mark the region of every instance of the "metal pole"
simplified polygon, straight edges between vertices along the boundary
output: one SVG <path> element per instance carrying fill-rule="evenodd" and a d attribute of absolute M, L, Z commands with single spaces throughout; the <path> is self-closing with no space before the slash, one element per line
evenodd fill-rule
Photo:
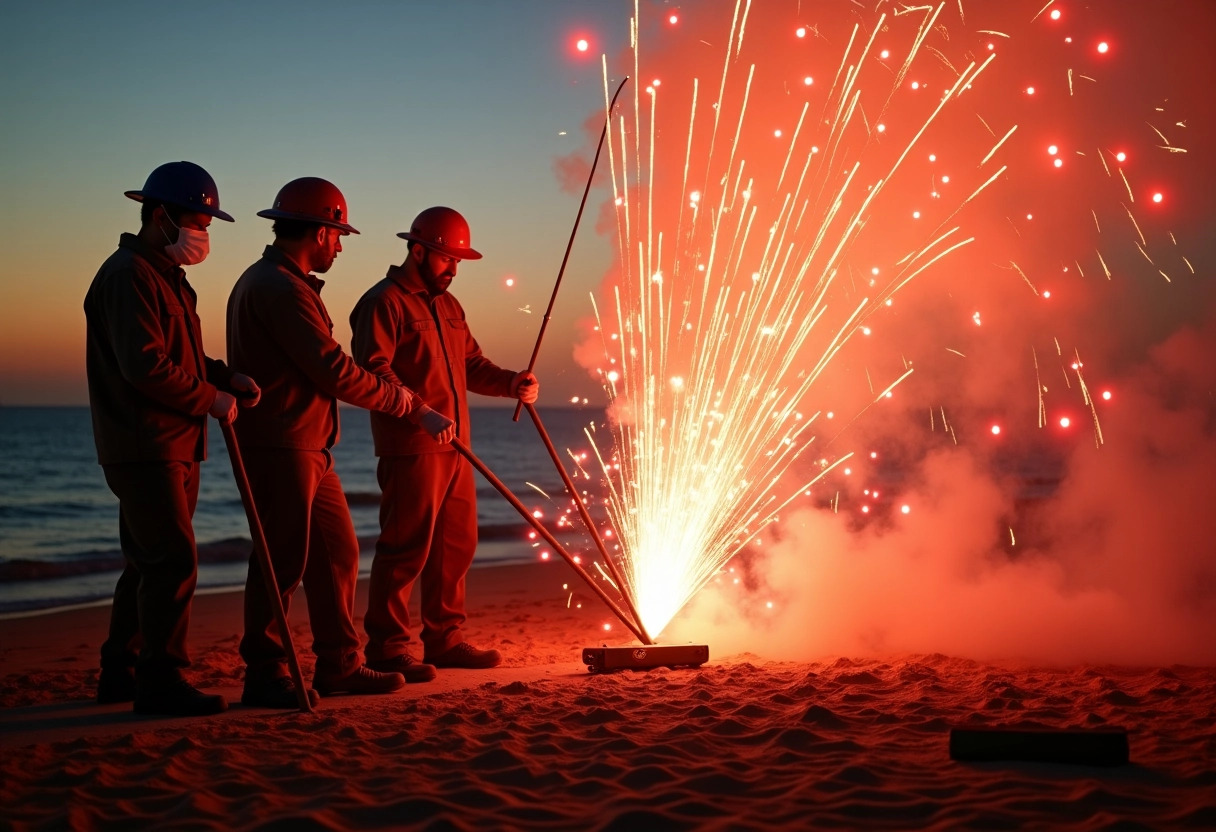
<path fill-rule="evenodd" d="M 283 606 L 281 596 L 261 522 L 255 506 L 248 479 L 232 424 L 226 420 L 221 420 L 220 424 L 224 436 L 237 485 L 247 516 L 253 541 L 255 556 L 263 576 L 274 616 L 286 651 L 289 668 L 295 686 L 298 704 L 302 712 L 312 712 L 312 708 L 292 639 L 289 625 Z"/>
<path fill-rule="evenodd" d="M 605 122 L 580 204 L 550 299 L 532 352 L 527 371 L 533 372 L 545 332 L 550 318 L 582 216 L 595 172 L 609 126 L 612 109 L 619 94 L 629 79 L 627 75 L 618 87 L 611 100 L 606 113 Z M 522 402 L 517 405 L 513 415 L 513 421 L 519 421 L 522 406 Z"/>
<path fill-rule="evenodd" d="M 642 621 L 628 587 L 609 553 L 572 479 L 566 470 L 533 404 L 525 405 L 542 440 L 567 489 L 573 498 L 579 514 L 592 537 L 601 555 L 619 588 L 622 596 L 643 637 L 643 643 L 649 644 L 653 643 L 648 634 Z"/>
<path fill-rule="evenodd" d="M 644 644 L 653 644 L 652 640 L 631 621 L 628 616 L 581 567 L 556 539 L 531 513 L 500 479 L 458 438 L 453 438 L 450 444 L 472 464 L 486 479 L 538 532 L 587 584 L 626 627 Z"/>

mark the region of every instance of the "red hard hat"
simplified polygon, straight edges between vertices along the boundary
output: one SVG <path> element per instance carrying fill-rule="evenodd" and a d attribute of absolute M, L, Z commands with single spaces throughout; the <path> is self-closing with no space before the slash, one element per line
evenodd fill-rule
<path fill-rule="evenodd" d="M 348 215 L 346 200 L 340 190 L 327 180 L 315 177 L 304 177 L 292 181 L 283 186 L 277 194 L 272 208 L 257 212 L 257 216 L 264 218 L 294 220 L 335 227 L 346 233 L 359 234 L 357 230 L 346 222 Z"/>
<path fill-rule="evenodd" d="M 432 248 L 448 256 L 464 260 L 474 260 L 481 259 L 482 255 L 470 247 L 470 232 L 468 223 L 460 213 L 450 208 L 439 206 L 425 209 L 414 219 L 409 232 L 397 233 L 398 237 L 420 243 L 427 247 Z"/>

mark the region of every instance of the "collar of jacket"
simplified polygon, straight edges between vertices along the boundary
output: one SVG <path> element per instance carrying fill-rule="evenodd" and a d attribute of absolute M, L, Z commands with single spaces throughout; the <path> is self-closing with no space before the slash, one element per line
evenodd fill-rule
<path fill-rule="evenodd" d="M 302 280 L 308 285 L 319 295 L 325 282 L 314 275 L 304 271 L 300 268 L 299 264 L 282 250 L 272 245 L 267 245 L 264 250 L 262 257 L 284 268 L 292 274 Z"/>
<path fill-rule="evenodd" d="M 164 277 L 179 281 L 185 276 L 184 270 L 161 251 L 150 246 L 136 235 L 131 233 L 121 233 L 119 247 L 128 249 L 138 256 L 146 261 L 159 273 Z"/>
<path fill-rule="evenodd" d="M 409 293 L 425 295 L 429 298 L 429 292 L 428 288 L 417 273 L 411 273 L 402 266 L 394 265 L 388 268 L 387 276 Z"/>

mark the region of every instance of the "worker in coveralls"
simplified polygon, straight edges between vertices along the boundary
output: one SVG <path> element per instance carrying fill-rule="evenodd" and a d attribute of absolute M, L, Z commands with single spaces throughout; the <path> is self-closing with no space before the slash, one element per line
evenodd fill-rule
<path fill-rule="evenodd" d="M 381 492 L 380 525 L 369 586 L 369 603 L 365 621 L 368 666 L 401 674 L 412 683 L 434 679 L 437 668 L 489 668 L 502 662 L 498 650 L 480 650 L 464 640 L 461 629 L 466 620 L 465 580 L 477 546 L 477 516 L 473 468 L 449 443 L 453 435 L 468 445 L 471 432 L 466 391 L 536 402 L 540 386 L 532 372 L 503 370 L 485 357 L 470 332 L 460 303 L 448 290 L 461 261 L 482 258 L 470 245 L 469 226 L 462 215 L 448 207 L 432 207 L 419 214 L 408 231 L 397 235 L 410 242 L 404 264 L 390 267 L 386 276 L 362 297 L 351 314 L 352 353 L 359 364 L 381 377 L 406 386 L 454 425 L 436 438 L 414 420 L 379 411 L 370 415 Z M 413 585 L 421 577 L 421 637 L 424 657 L 421 663 L 408 652 L 411 639 L 408 605 Z"/>
<path fill-rule="evenodd" d="M 184 161 L 159 165 L 148 177 L 142 190 L 127 191 L 125 196 L 142 203 L 139 234 L 122 233 L 117 251 L 104 261 L 85 298 L 87 376 L 95 445 L 107 484 L 119 501 L 119 535 L 125 566 L 115 588 L 108 638 L 102 646 L 97 700 L 102 703 L 133 701 L 136 713 L 183 716 L 223 712 L 228 705 L 222 696 L 200 692 L 186 681 L 181 671 L 188 666 L 187 633 L 197 574 L 197 551 L 192 522 L 198 496 L 200 462 L 206 458 L 206 416 L 231 421 L 237 417 L 235 390 L 245 394 L 242 404 L 255 405 L 260 390 L 253 380 L 204 355 L 195 294 L 181 267 L 202 263 L 209 251 L 208 228 L 213 218 L 234 221 L 221 207 L 213 178 L 198 165 Z"/>
<path fill-rule="evenodd" d="M 340 480 L 335 472 L 332 449 L 339 439 L 339 400 L 398 418 L 421 407 L 409 389 L 359 368 L 332 337 L 333 325 L 320 295 L 324 282 L 313 273 L 327 273 L 342 249 L 341 238 L 358 231 L 348 223 L 347 202 L 337 187 L 323 179 L 308 177 L 289 182 L 279 192 L 272 207 L 257 214 L 274 220 L 274 241 L 235 283 L 227 307 L 228 356 L 232 366 L 264 380 L 262 404 L 236 426 L 256 507 L 259 512 L 285 610 L 297 586 L 304 584 L 316 660 L 311 695 L 388 693 L 405 684 L 401 674 L 376 672 L 364 666 L 353 616 L 359 548 Z M 278 634 L 258 559 L 251 558 L 245 596 L 245 631 L 239 649 L 246 666 L 242 703 L 267 707 L 297 708 L 295 687 L 288 672 L 286 649 Z"/>

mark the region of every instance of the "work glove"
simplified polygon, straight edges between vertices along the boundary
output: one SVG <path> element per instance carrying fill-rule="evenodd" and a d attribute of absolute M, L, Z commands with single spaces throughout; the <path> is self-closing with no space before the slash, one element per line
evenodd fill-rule
<path fill-rule="evenodd" d="M 410 389 L 403 386 L 397 385 L 396 388 L 397 396 L 394 401 L 392 410 L 385 411 L 395 417 L 401 418 L 410 414 L 415 410 L 418 400 L 416 396 Z"/>
<path fill-rule="evenodd" d="M 234 373 L 229 380 L 229 386 L 236 396 L 240 407 L 253 407 L 260 401 L 261 389 L 253 379 L 243 373 Z"/>
<path fill-rule="evenodd" d="M 525 404 L 532 404 L 537 401 L 539 393 L 539 382 L 536 376 L 530 371 L 521 371 L 515 375 L 511 383 L 510 395 Z"/>
<path fill-rule="evenodd" d="M 222 422 L 226 421 L 231 423 L 235 421 L 238 414 L 237 399 L 232 395 L 223 391 L 217 390 L 216 397 L 209 409 L 210 415 Z"/>
<path fill-rule="evenodd" d="M 455 437 L 454 422 L 428 405 L 423 404 L 414 411 L 411 418 L 440 444 L 447 444 Z"/>

